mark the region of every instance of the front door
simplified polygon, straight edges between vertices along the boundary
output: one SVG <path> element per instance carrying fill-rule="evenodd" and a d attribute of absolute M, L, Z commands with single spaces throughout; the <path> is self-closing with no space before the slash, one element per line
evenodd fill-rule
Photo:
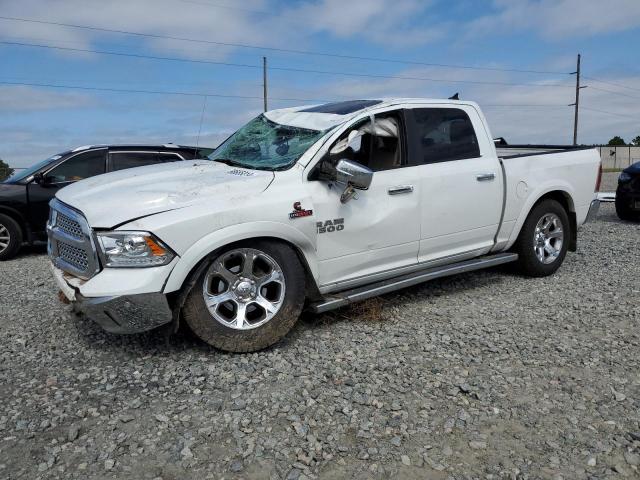
<path fill-rule="evenodd" d="M 418 167 L 407 166 L 404 121 L 404 112 L 398 110 L 377 115 L 374 121 L 384 120 L 383 128 L 372 129 L 370 117 L 356 123 L 336 143 L 347 138 L 351 131 L 358 130 L 357 146 L 339 155 L 367 166 L 374 171 L 372 183 L 368 190 L 358 192 L 357 197 L 343 204 L 340 199 L 344 187 L 323 181 L 310 181 L 309 185 L 316 221 L 317 251 L 319 263 L 319 282 L 322 287 L 335 287 L 341 284 L 354 284 L 371 280 L 370 274 L 383 274 L 416 264 L 420 234 L 420 183 L 417 174 Z M 333 156 L 326 161 L 334 161 Z"/>
<path fill-rule="evenodd" d="M 487 253 L 492 249 L 502 212 L 503 198 L 503 178 L 501 168 L 493 147 L 489 142 L 477 113 L 469 105 L 454 108 L 450 106 L 409 109 L 407 114 L 410 126 L 411 164 L 419 165 L 422 203 L 421 217 L 422 229 L 420 242 L 419 261 L 437 264 L 454 262 Z"/>

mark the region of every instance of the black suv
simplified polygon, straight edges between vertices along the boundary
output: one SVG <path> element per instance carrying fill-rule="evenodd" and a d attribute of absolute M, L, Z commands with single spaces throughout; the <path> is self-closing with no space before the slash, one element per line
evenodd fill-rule
<path fill-rule="evenodd" d="M 640 162 L 637 162 L 623 170 L 619 177 L 615 203 L 617 215 L 621 220 L 640 220 Z"/>
<path fill-rule="evenodd" d="M 214 149 L 165 144 L 167 145 L 95 145 L 81 147 L 55 155 L 25 170 L 18 171 L 11 177 L 0 184 L 0 261 L 14 257 L 23 243 L 32 244 L 37 241 L 46 240 L 46 223 L 49 212 L 49 202 L 55 195 L 58 190 L 76 181 L 108 172 L 159 163 L 206 158 Z"/>

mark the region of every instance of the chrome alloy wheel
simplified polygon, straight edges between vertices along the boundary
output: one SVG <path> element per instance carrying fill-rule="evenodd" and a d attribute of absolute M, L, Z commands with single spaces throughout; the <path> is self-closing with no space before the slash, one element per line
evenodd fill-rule
<path fill-rule="evenodd" d="M 558 258 L 562 250 L 564 235 L 563 226 L 561 220 L 556 214 L 549 213 L 542 216 L 537 223 L 534 232 L 533 245 L 534 251 L 539 261 L 544 264 L 551 264 Z"/>
<path fill-rule="evenodd" d="M 0 253 L 1 253 L 7 249 L 10 243 L 11 239 L 10 233 L 6 227 L 4 225 L 0 224 Z"/>
<path fill-rule="evenodd" d="M 203 295 L 206 306 L 215 320 L 227 327 L 239 330 L 249 330 L 263 325 L 273 318 L 281 308 L 285 294 L 285 281 L 283 271 L 273 258 L 258 249 L 240 248 L 229 251 L 217 258 L 209 268 L 204 280 Z"/>

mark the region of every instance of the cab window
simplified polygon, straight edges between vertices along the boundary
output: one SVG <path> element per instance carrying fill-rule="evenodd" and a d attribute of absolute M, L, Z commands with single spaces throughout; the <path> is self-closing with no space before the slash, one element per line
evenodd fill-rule
<path fill-rule="evenodd" d="M 472 122 L 465 111 L 455 108 L 425 108 L 412 110 L 416 141 L 415 147 L 418 153 L 418 163 L 425 164 L 475 158 L 480 156 L 479 146 Z"/>
<path fill-rule="evenodd" d="M 105 173 L 105 150 L 95 150 L 75 155 L 61 164 L 51 170 L 47 175 L 48 180 L 52 183 L 60 183 L 73 182 Z"/>

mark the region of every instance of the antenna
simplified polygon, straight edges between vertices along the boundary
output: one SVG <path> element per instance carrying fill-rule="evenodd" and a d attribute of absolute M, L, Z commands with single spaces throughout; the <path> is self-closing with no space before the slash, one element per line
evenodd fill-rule
<path fill-rule="evenodd" d="M 201 133 L 204 116 L 205 113 L 208 96 L 206 94 L 203 99 L 203 104 L 200 121 L 198 133 L 196 143 L 195 151 L 194 153 L 196 157 L 198 156 L 199 140 Z"/>

